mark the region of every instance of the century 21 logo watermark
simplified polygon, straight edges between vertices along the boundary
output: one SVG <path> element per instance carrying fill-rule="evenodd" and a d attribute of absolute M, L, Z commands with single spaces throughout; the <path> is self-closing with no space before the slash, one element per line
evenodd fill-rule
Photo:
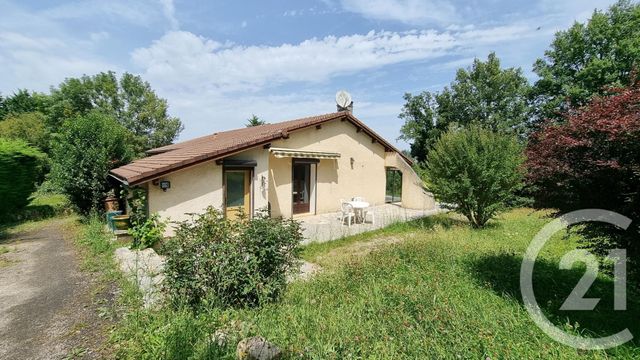
<path fill-rule="evenodd" d="M 601 222 L 611 224 L 626 230 L 631 223 L 631 219 L 615 212 L 598 209 L 586 209 L 568 213 L 547 224 L 535 237 L 527 249 L 521 266 L 520 279 L 520 287 L 522 296 L 526 309 L 536 324 L 549 336 L 555 340 L 569 346 L 586 350 L 607 349 L 623 344 L 631 340 L 633 336 L 629 330 L 625 329 L 615 334 L 599 338 L 590 338 L 569 334 L 557 327 L 545 317 L 535 298 L 532 280 L 534 265 L 537 256 L 546 243 L 554 234 L 567 228 L 572 225 L 587 222 Z M 596 278 L 598 271 L 598 260 L 594 255 L 583 249 L 570 251 L 564 255 L 560 262 L 560 269 L 570 269 L 575 262 L 585 262 L 587 270 L 560 309 L 563 310 L 594 310 L 600 298 L 583 298 Z M 610 251 L 608 256 L 614 263 L 614 310 L 626 310 L 626 252 L 623 248 Z"/>

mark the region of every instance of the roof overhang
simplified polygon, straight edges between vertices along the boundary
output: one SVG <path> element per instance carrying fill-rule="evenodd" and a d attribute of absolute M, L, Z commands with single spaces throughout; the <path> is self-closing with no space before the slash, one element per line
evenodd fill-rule
<path fill-rule="evenodd" d="M 282 148 L 269 148 L 270 152 L 277 158 L 285 158 L 287 157 L 292 158 L 315 159 L 336 159 L 340 158 L 341 154 L 340 153 L 319 151 L 313 151 L 292 149 Z"/>

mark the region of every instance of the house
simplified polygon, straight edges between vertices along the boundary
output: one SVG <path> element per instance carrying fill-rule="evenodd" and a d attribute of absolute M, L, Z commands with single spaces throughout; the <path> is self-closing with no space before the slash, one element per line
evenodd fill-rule
<path fill-rule="evenodd" d="M 340 211 L 340 199 L 350 199 L 354 196 L 363 196 L 372 206 L 395 200 L 403 207 L 413 209 L 432 209 L 435 204 L 432 196 L 423 189 L 422 182 L 411 167 L 410 159 L 348 111 L 338 112 L 277 123 L 226 131 L 150 150 L 147 157 L 112 170 L 110 175 L 126 185 L 143 187 L 147 192 L 148 210 L 172 221 L 186 220 L 190 213 L 197 213 L 209 206 L 219 207 L 229 217 L 234 217 L 240 209 L 250 216 L 260 211 L 267 211 L 273 217 L 298 217 Z M 390 179 L 401 185 L 401 194 L 387 194 Z"/>

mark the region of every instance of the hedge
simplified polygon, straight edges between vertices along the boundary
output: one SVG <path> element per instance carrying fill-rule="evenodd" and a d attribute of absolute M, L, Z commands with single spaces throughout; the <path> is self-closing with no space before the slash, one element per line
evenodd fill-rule
<path fill-rule="evenodd" d="M 45 155 L 36 149 L 27 145 L 23 140 L 12 140 L 0 138 L 0 215 L 5 215 L 22 209 L 28 204 L 30 195 L 35 191 L 36 186 L 42 175 L 43 167 L 45 160 Z"/>

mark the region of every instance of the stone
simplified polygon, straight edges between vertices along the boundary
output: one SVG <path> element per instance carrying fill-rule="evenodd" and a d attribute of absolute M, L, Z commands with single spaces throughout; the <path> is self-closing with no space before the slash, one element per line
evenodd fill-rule
<path fill-rule="evenodd" d="M 145 308 L 150 308 L 157 305 L 161 302 L 162 296 L 160 291 L 162 283 L 164 279 L 164 272 L 163 274 L 165 259 L 159 255 L 151 248 L 140 250 L 132 250 L 127 247 L 122 247 L 115 250 L 115 258 L 122 272 L 135 283 L 139 287 L 142 294 Z"/>
<path fill-rule="evenodd" d="M 319 265 L 305 261 L 301 261 L 300 266 L 297 273 L 289 274 L 287 277 L 287 282 L 289 283 L 293 282 L 297 280 L 308 280 L 313 277 L 317 273 L 318 273 L 323 269 Z"/>
<path fill-rule="evenodd" d="M 245 338 L 238 343 L 237 348 L 237 356 L 239 360 L 265 360 L 280 359 L 282 353 L 279 348 L 262 337 L 257 336 L 255 337 Z"/>
<path fill-rule="evenodd" d="M 223 329 L 219 329 L 217 330 L 216 330 L 212 337 L 214 343 L 220 347 L 224 347 L 227 343 L 229 338 L 229 334 L 224 330 Z"/>

